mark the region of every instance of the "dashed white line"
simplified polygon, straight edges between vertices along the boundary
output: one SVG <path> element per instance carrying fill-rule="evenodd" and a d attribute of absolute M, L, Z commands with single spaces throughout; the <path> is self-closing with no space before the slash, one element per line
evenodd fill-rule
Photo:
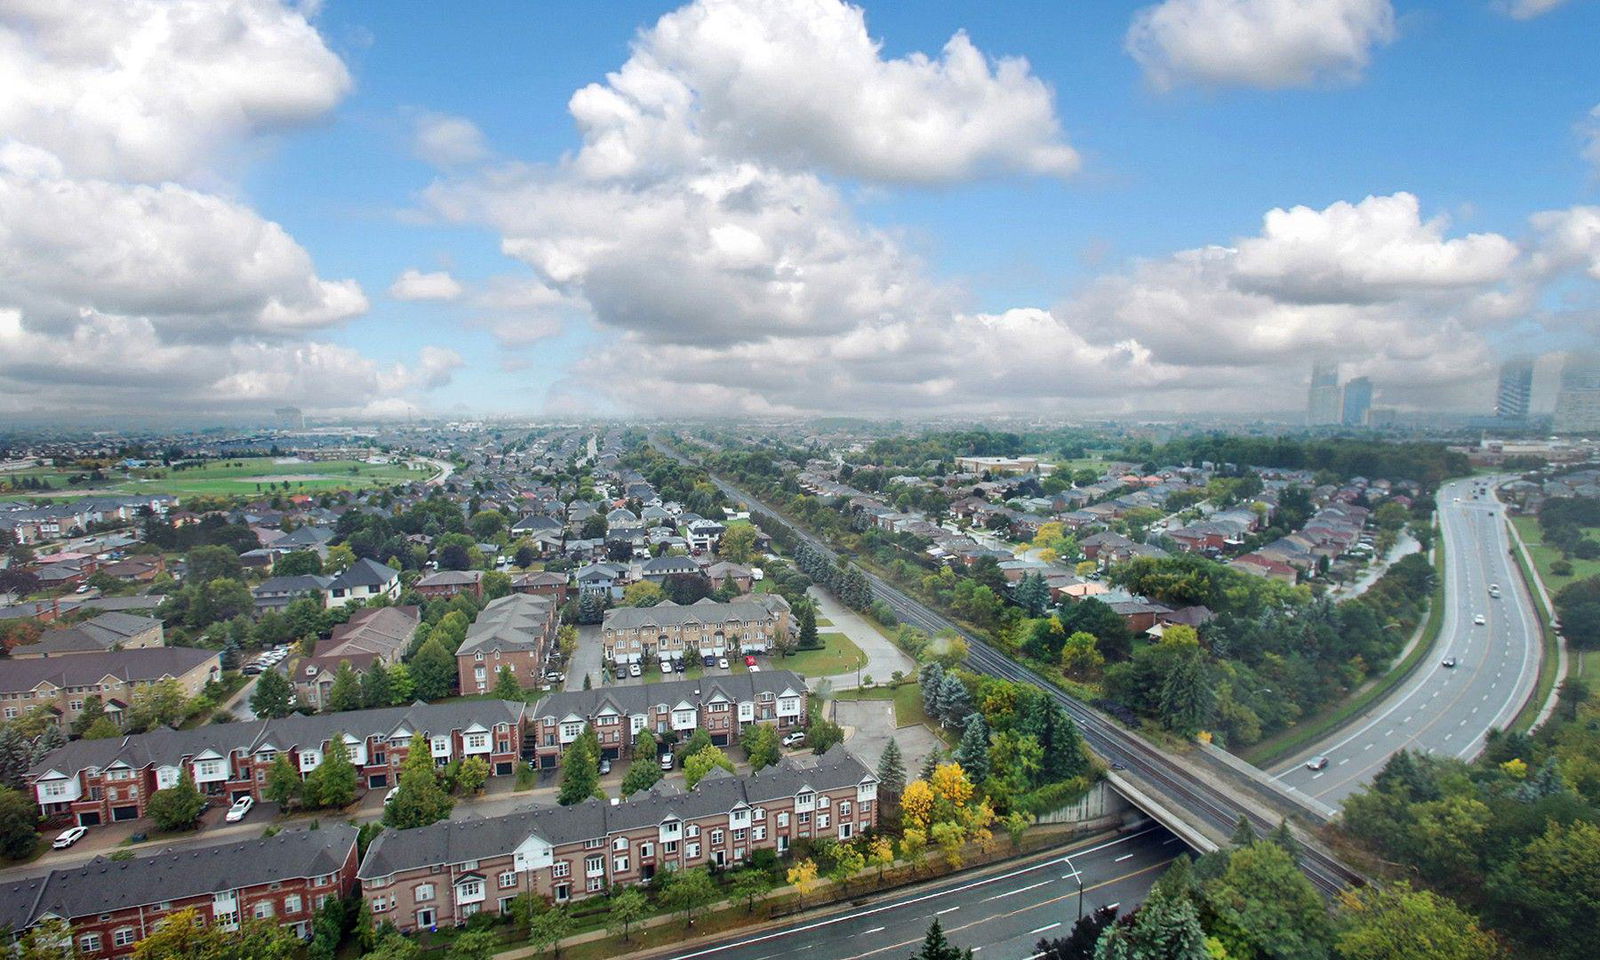
<path fill-rule="evenodd" d="M 862 932 L 862 936 L 884 931 L 887 928 L 883 926 L 879 926 Z"/>
<path fill-rule="evenodd" d="M 936 911 L 936 916 L 943 915 L 960 909 L 960 906 L 954 906 Z"/>
<path fill-rule="evenodd" d="M 1114 862 L 1122 862 L 1132 858 L 1134 855 L 1130 853 L 1119 857 L 1115 858 Z"/>
<path fill-rule="evenodd" d="M 1042 933 L 1061 926 L 1061 922 L 1058 921 L 1032 930 L 1029 933 L 1030 936 Z"/>
<path fill-rule="evenodd" d="M 982 902 L 988 902 L 1032 890 L 1049 883 L 1051 881 L 1046 880 L 1021 888 L 997 894 L 984 899 Z M 1132 853 L 1127 856 L 1131 857 Z"/>

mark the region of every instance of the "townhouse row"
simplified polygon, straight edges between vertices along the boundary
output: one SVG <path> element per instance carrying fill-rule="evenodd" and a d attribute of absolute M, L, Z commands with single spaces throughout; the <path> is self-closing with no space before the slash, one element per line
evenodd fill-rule
<path fill-rule="evenodd" d="M 459 687 L 462 694 L 487 693 L 495 686 L 499 672 L 504 667 L 510 670 L 520 687 L 527 689 L 540 685 L 546 659 L 555 640 L 559 624 L 558 604 L 551 596 L 528 593 L 514 593 L 494 600 L 483 608 L 469 629 L 465 639 L 456 652 Z"/>
<path fill-rule="evenodd" d="M 406 831 L 385 830 L 372 842 L 359 870 L 362 892 L 375 922 L 389 921 L 404 933 L 460 924 L 479 912 L 509 913 L 517 896 L 530 894 L 561 903 L 599 894 L 611 886 L 647 882 L 659 872 L 706 866 L 736 866 L 764 848 L 782 855 L 799 839 L 828 838 L 846 841 L 876 827 L 878 780 L 864 762 L 838 745 L 821 757 L 791 757 L 744 779 L 717 769 L 688 793 L 665 782 L 640 795 L 608 805 L 592 798 L 580 805 L 522 811 L 494 818 L 442 822 Z"/>
<path fill-rule="evenodd" d="M 528 742 L 536 763 L 543 768 L 555 767 L 566 748 L 592 724 L 599 739 L 602 757 L 613 760 L 629 756 L 634 739 L 644 730 L 660 739 L 672 734 L 685 741 L 698 729 L 705 729 L 714 745 L 725 746 L 735 741 L 744 729 L 755 723 L 769 723 L 786 732 L 805 724 L 809 697 L 803 677 L 793 671 L 780 670 L 703 677 L 637 686 L 618 686 L 550 694 L 528 710 Z"/>
<path fill-rule="evenodd" d="M 603 617 L 601 634 L 605 659 L 612 663 L 635 663 L 648 658 L 677 660 L 686 657 L 724 656 L 766 651 L 777 636 L 790 634 L 791 612 L 789 604 L 778 594 L 752 594 L 724 604 L 707 599 L 685 606 L 666 601 L 649 607 L 625 607 L 608 610 Z"/>
<path fill-rule="evenodd" d="M 223 804 L 245 796 L 263 800 L 269 768 L 279 755 L 286 755 L 303 777 L 319 766 L 335 736 L 345 743 L 363 786 L 381 790 L 396 782 L 414 734 L 425 736 L 436 765 L 479 755 L 488 762 L 493 776 L 512 776 L 522 755 L 525 703 L 498 700 L 460 701 L 409 706 L 211 725 L 188 730 L 163 729 L 111 739 L 73 741 L 47 754 L 26 774 L 44 816 L 90 826 L 141 818 L 152 793 L 176 784 L 186 769 L 202 792 Z"/>
<path fill-rule="evenodd" d="M 14 940 L 30 927 L 52 918 L 64 921 L 70 926 L 72 955 L 83 960 L 119 960 L 133 955 L 139 941 L 148 936 L 164 919 L 181 910 L 193 909 L 204 924 L 234 931 L 245 919 L 274 920 L 304 939 L 310 937 L 314 912 L 330 900 L 348 897 L 357 883 L 358 831 L 354 825 L 330 822 L 317 829 L 285 831 L 274 836 L 199 848 L 163 852 L 121 861 L 98 857 L 81 866 L 0 884 L 0 927 Z"/>

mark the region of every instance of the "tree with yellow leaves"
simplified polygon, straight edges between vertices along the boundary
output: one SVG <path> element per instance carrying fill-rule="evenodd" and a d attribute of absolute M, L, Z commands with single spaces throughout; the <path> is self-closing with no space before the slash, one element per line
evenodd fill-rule
<path fill-rule="evenodd" d="M 933 821 L 934 793 L 927 781 L 919 779 L 907 785 L 901 796 L 900 805 L 903 822 L 910 828 L 925 831 Z"/>
<path fill-rule="evenodd" d="M 965 808 L 973 795 L 974 789 L 965 772 L 958 763 L 940 763 L 935 769 L 929 785 L 933 798 L 933 821 L 959 822 L 964 819 Z"/>
<path fill-rule="evenodd" d="M 894 862 L 894 850 L 893 845 L 889 839 L 880 835 L 869 844 L 866 851 L 868 864 L 878 867 L 878 880 L 882 881 L 885 869 Z"/>
<path fill-rule="evenodd" d="M 802 906 L 806 896 L 821 884 L 817 865 L 812 859 L 804 859 L 787 870 L 786 881 L 798 891 Z"/>
<path fill-rule="evenodd" d="M 938 822 L 933 825 L 931 832 L 932 840 L 943 852 L 948 866 L 952 869 L 957 869 L 963 864 L 962 848 L 966 840 L 966 831 L 960 824 L 952 822 Z"/>
<path fill-rule="evenodd" d="M 925 830 L 918 828 L 910 828 L 905 830 L 900 839 L 900 854 L 911 866 L 914 873 L 920 872 L 921 858 L 928 842 L 928 837 Z"/>

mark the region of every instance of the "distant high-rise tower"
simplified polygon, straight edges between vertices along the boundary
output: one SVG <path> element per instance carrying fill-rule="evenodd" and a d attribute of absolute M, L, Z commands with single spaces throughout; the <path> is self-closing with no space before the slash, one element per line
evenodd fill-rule
<path fill-rule="evenodd" d="M 294 431 L 304 429 L 304 415 L 299 407 L 282 407 L 275 410 L 279 429 Z"/>
<path fill-rule="evenodd" d="M 1341 396 L 1338 383 L 1338 363 L 1318 362 L 1313 364 L 1308 399 L 1308 425 L 1338 424 L 1341 419 Z"/>
<path fill-rule="evenodd" d="M 1516 359 L 1502 364 L 1499 376 L 1495 415 L 1500 420 L 1519 422 L 1526 420 L 1529 414 L 1534 367 L 1532 359 Z"/>
<path fill-rule="evenodd" d="M 1564 359 L 1552 428 L 1558 433 L 1600 433 L 1600 353 L 1586 352 L 1569 352 Z"/>
<path fill-rule="evenodd" d="M 1373 388 L 1370 380 L 1365 377 L 1357 377 L 1344 384 L 1343 394 L 1342 423 L 1346 426 L 1366 426 L 1373 395 Z"/>

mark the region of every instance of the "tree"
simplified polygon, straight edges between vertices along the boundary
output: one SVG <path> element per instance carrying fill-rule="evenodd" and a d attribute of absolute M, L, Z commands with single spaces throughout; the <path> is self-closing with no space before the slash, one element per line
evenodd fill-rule
<path fill-rule="evenodd" d="M 555 905 L 533 917 L 529 925 L 529 943 L 537 952 L 552 948 L 554 955 L 559 956 L 559 943 L 573 932 L 575 923 L 564 905 Z"/>
<path fill-rule="evenodd" d="M 880 794 L 887 794 L 892 797 L 898 798 L 905 788 L 905 770 L 902 755 L 896 739 L 891 737 L 880 758 L 877 770 Z"/>
<path fill-rule="evenodd" d="M 825 718 L 818 718 L 811 723 L 807 729 L 807 745 L 811 747 L 814 754 L 820 756 L 826 753 L 834 746 L 842 742 L 844 738 L 843 730 L 838 724 Z"/>
<path fill-rule="evenodd" d="M 855 844 L 842 844 L 836 849 L 833 868 L 830 875 L 848 891 L 850 880 L 861 872 L 866 867 L 866 857 Z"/>
<path fill-rule="evenodd" d="M 1111 925 L 1102 936 L 1096 949 L 1095 960 L 1210 960 L 1205 936 L 1195 904 L 1188 896 L 1171 892 L 1158 883 L 1144 904 L 1135 912 Z"/>
<path fill-rule="evenodd" d="M 708 774 L 714 769 L 720 768 L 730 773 L 736 772 L 734 766 L 721 749 L 711 744 L 688 756 L 684 760 L 685 777 L 687 789 L 692 790 Z"/>
<path fill-rule="evenodd" d="M 1339 896 L 1341 929 L 1336 941 L 1339 956 L 1345 960 L 1500 960 L 1506 955 L 1494 936 L 1482 930 L 1477 919 L 1450 900 L 1426 890 L 1414 890 L 1408 882 L 1400 881 L 1381 887 L 1367 886 L 1343 890 Z"/>
<path fill-rule="evenodd" d="M 717 897 L 717 888 L 706 868 L 693 868 L 674 872 L 662 899 L 668 908 L 683 915 L 687 926 L 692 925 L 696 914 L 711 903 Z"/>
<path fill-rule="evenodd" d="M 1291 960 L 1326 960 L 1332 941 L 1326 908 L 1319 894 L 1287 853 L 1275 844 L 1251 842 L 1228 853 L 1228 865 L 1222 876 L 1206 886 L 1206 897 L 1219 918 L 1230 928 L 1240 932 L 1246 942 L 1266 955 Z"/>
<path fill-rule="evenodd" d="M 659 763 L 654 756 L 642 757 L 637 755 L 637 749 L 635 757 L 624 776 L 620 789 L 623 796 L 629 796 L 640 791 L 647 790 L 662 779 L 663 773 L 659 768 Z"/>
<path fill-rule="evenodd" d="M 92 694 L 85 698 L 83 707 L 78 716 L 74 718 L 71 724 L 72 733 L 81 737 L 88 728 L 97 720 L 106 716 L 103 700 L 99 694 Z"/>
<path fill-rule="evenodd" d="M 575 805 L 595 795 L 599 789 L 599 749 L 598 738 L 592 727 L 586 727 L 583 734 L 568 747 L 562 759 L 562 777 L 556 801 L 563 806 Z"/>
<path fill-rule="evenodd" d="M 797 648 L 797 639 L 787 631 L 780 630 L 775 633 L 769 643 L 771 651 L 776 653 L 781 660 L 793 654 Z"/>
<path fill-rule="evenodd" d="M 1182 651 L 1177 656 L 1161 688 L 1159 710 L 1163 724 L 1175 732 L 1187 736 L 1193 736 L 1209 721 L 1213 703 L 1213 686 L 1206 680 L 1202 656 L 1197 646 Z M 1162 646 L 1168 642 L 1164 637 Z"/>
<path fill-rule="evenodd" d="M 150 796 L 146 811 L 158 828 L 164 831 L 172 831 L 188 829 L 194 826 L 207 806 L 206 798 L 199 792 L 190 773 L 185 769 L 174 786 L 157 791 Z"/>
<path fill-rule="evenodd" d="M 443 819 L 449 815 L 454 802 L 440 784 L 427 738 L 419 734 L 412 736 L 406 758 L 401 767 L 397 794 L 386 806 L 383 817 L 385 823 L 398 829 L 408 829 L 427 825 Z"/>
<path fill-rule="evenodd" d="M 1063 671 L 1069 678 L 1083 682 L 1090 682 L 1099 678 L 1105 665 L 1105 657 L 1099 652 L 1097 639 L 1090 633 L 1079 631 L 1068 636 L 1061 650 L 1060 659 Z"/>
<path fill-rule="evenodd" d="M 474 755 L 466 758 L 462 761 L 456 774 L 456 786 L 458 790 L 466 794 L 475 794 L 484 787 L 490 774 L 489 764 L 483 757 Z"/>
<path fill-rule="evenodd" d="M 614 935 L 620 936 L 624 942 L 630 941 L 632 928 L 648 914 L 649 908 L 645 895 L 638 887 L 628 886 L 612 894 L 607 913 L 607 930 Z"/>
<path fill-rule="evenodd" d="M 749 726 L 741 737 L 741 745 L 745 750 L 753 771 L 758 771 L 768 766 L 776 765 L 781 757 L 781 747 L 776 728 L 770 724 L 759 723 Z"/>
<path fill-rule="evenodd" d="M 894 847 L 888 837 L 880 835 L 873 838 L 866 848 L 866 861 L 868 865 L 877 867 L 878 873 L 878 881 L 882 881 L 885 869 L 894 862 Z"/>
<path fill-rule="evenodd" d="M 490 960 L 500 950 L 500 940 L 493 931 L 485 929 L 468 929 L 457 936 L 445 953 L 445 960 Z"/>
<path fill-rule="evenodd" d="M 357 789 L 357 773 L 351 761 L 350 753 L 342 732 L 336 732 L 330 739 L 319 764 L 306 778 L 304 786 L 304 795 L 309 806 L 328 808 L 343 808 L 354 801 Z"/>
<path fill-rule="evenodd" d="M 440 699 L 450 694 L 457 671 L 456 659 L 437 635 L 430 635 L 409 663 L 409 672 L 415 686 L 415 697 L 430 701 Z"/>
<path fill-rule="evenodd" d="M 797 613 L 797 645 L 799 649 L 816 649 L 822 646 L 819 636 L 814 605 L 809 602 L 800 607 Z"/>
<path fill-rule="evenodd" d="M 661 585 L 651 580 L 640 580 L 625 586 L 622 601 L 623 606 L 638 607 L 647 607 L 656 605 L 666 598 Z"/>
<path fill-rule="evenodd" d="M 32 799 L 20 791 L 7 787 L 0 787 L 0 857 L 12 860 L 21 860 L 30 857 L 36 848 L 39 838 L 35 828 L 38 818 L 38 811 Z"/>
<path fill-rule="evenodd" d="M 757 538 L 754 526 L 747 524 L 738 524 L 727 529 L 719 539 L 718 554 L 722 559 L 741 564 L 749 563 L 753 556 Z"/>
<path fill-rule="evenodd" d="M 1576 958 L 1593 955 L 1594 931 L 1600 930 L 1600 824 L 1577 819 L 1566 826 L 1552 819 L 1542 834 L 1532 840 L 1491 882 L 1491 890 L 1502 909 L 1518 928 L 1539 930 L 1538 941 L 1552 950 L 1552 955 Z"/>
<path fill-rule="evenodd" d="M 128 710 L 127 724 L 131 732 L 141 732 L 163 726 L 176 726 L 184 717 L 189 702 L 182 685 L 174 678 L 168 677 L 158 681 L 140 685 L 135 690 L 133 701 Z"/>
<path fill-rule="evenodd" d="M 421 954 L 421 948 L 415 941 L 403 935 L 390 924 L 386 923 L 380 927 L 371 949 L 361 956 L 361 960 L 418 960 Z"/>
<path fill-rule="evenodd" d="M 788 869 L 786 876 L 787 883 L 795 888 L 799 896 L 799 902 L 803 906 L 805 897 L 820 884 L 819 871 L 816 863 L 811 859 L 807 858 L 796 863 Z"/>
<path fill-rule="evenodd" d="M 1013 591 L 1014 600 L 1022 607 L 1029 617 L 1039 617 L 1049 605 L 1050 599 L 1049 589 L 1041 574 L 1026 574 Z"/>
<path fill-rule="evenodd" d="M 315 550 L 292 551 L 279 557 L 273 562 L 272 569 L 273 575 L 281 577 L 308 575 L 320 575 L 324 569 L 319 555 Z"/>
<path fill-rule="evenodd" d="M 299 803 L 302 798 L 304 785 L 300 775 L 285 753 L 278 753 L 267 771 L 267 780 L 264 796 L 268 801 L 276 803 L 286 809 Z"/>
<path fill-rule="evenodd" d="M 509 665 L 502 665 L 498 671 L 493 696 L 502 700 L 518 701 L 522 700 L 522 687 L 518 682 L 515 674 Z"/>
<path fill-rule="evenodd" d="M 243 576 L 243 567 L 237 551 L 222 545 L 202 545 L 194 548 L 186 555 L 187 583 L 201 585 L 220 579 L 240 580 Z"/>
<path fill-rule="evenodd" d="M 250 701 L 251 710 L 259 717 L 276 719 L 288 716 L 291 711 L 291 702 L 292 690 L 286 677 L 275 669 L 269 669 L 258 676 Z"/>
<path fill-rule="evenodd" d="M 775 885 L 773 879 L 765 870 L 749 867 L 740 871 L 735 875 L 730 891 L 730 899 L 736 901 L 742 900 L 746 902 L 748 913 L 753 913 L 756 904 L 770 894 Z"/>
<path fill-rule="evenodd" d="M 395 702 L 395 690 L 391 672 L 381 660 L 376 660 L 370 668 L 361 675 L 361 692 L 363 705 L 368 709 L 389 706 Z"/>
<path fill-rule="evenodd" d="M 209 925 L 201 920 L 196 910 L 188 908 L 166 916 L 134 947 L 133 960 L 228 960 L 233 957 L 251 960 L 288 960 L 298 953 L 301 944 L 291 931 L 271 920 L 245 919 L 234 932 L 220 925 Z"/>
<path fill-rule="evenodd" d="M 927 931 L 922 947 L 916 954 L 912 955 L 911 960 L 971 960 L 973 953 L 971 949 L 963 950 L 950 944 L 944 934 L 939 920 L 935 918 Z"/>
<path fill-rule="evenodd" d="M 14 960 L 77 960 L 78 954 L 73 945 L 73 930 L 64 920 L 51 916 L 43 919 L 28 929 L 18 942 Z"/>
<path fill-rule="evenodd" d="M 361 709 L 363 701 L 360 680 L 348 661 L 341 661 L 329 691 L 325 710 L 333 712 L 342 712 Z"/>
<path fill-rule="evenodd" d="M 109 739 L 121 736 L 123 731 L 109 715 L 102 715 L 93 722 L 82 734 L 82 738 L 88 740 Z"/>
<path fill-rule="evenodd" d="M 1035 946 L 1036 960 L 1094 960 L 1096 945 L 1105 930 L 1116 920 L 1117 908 L 1108 905 L 1100 907 L 1078 920 L 1067 937 L 1050 940 L 1041 939 Z"/>
<path fill-rule="evenodd" d="M 989 729 L 981 713 L 975 711 L 967 718 L 962 736 L 955 751 L 953 758 L 968 774 L 972 780 L 980 782 L 987 779 L 989 770 Z"/>

